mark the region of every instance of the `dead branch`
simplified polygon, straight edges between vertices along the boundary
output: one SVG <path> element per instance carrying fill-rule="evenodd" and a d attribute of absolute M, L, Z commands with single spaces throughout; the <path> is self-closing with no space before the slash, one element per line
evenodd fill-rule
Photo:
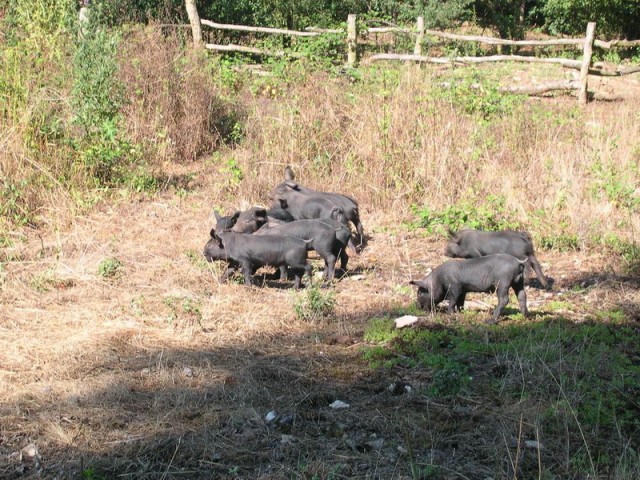
<path fill-rule="evenodd" d="M 307 37 L 311 37 L 319 35 L 321 33 L 311 31 L 307 32 L 273 28 L 265 27 L 245 26 L 241 25 L 221 24 L 206 20 L 201 20 L 201 23 L 210 27 L 219 29 L 228 30 L 268 33 L 283 34 L 294 36 Z"/>

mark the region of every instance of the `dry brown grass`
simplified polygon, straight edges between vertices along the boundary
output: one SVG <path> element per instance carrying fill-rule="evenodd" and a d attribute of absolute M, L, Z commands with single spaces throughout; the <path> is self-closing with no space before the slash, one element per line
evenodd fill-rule
<path fill-rule="evenodd" d="M 394 397 L 385 389 L 394 379 L 409 380 L 418 392 L 432 380 L 429 372 L 373 371 L 361 357 L 362 335 L 372 317 L 394 314 L 415 300 L 406 283 L 442 261 L 442 240 L 404 226 L 412 203 L 442 209 L 473 189 L 476 200 L 488 194 L 504 194 L 509 209 L 538 234 L 563 220 L 582 237 L 610 231 L 631 239 L 640 225 L 623 207 L 592 193 L 594 157 L 613 164 L 638 186 L 638 98 L 610 104 L 591 104 L 583 113 L 573 112 L 573 100 L 541 101 L 557 116 L 539 117 L 533 100 L 517 114 L 492 122 L 490 129 L 443 100 L 422 100 L 432 83 L 432 70 L 403 69 L 398 85 L 382 80 L 361 86 L 321 75 L 308 77 L 305 84 L 287 86 L 274 98 L 242 92 L 248 115 L 243 146 L 202 161 L 163 167 L 170 178 L 194 178 L 188 189 L 170 189 L 148 197 L 124 197 L 99 202 L 88 215 L 79 216 L 55 187 L 42 208 L 46 223 L 37 230 L 10 227 L 11 243 L 0 254 L 0 476 L 13 479 L 24 473 L 45 478 L 77 478 L 87 466 L 108 478 L 299 478 L 412 478 L 414 467 L 438 464 L 454 476 L 513 478 L 511 440 L 518 437 L 522 410 L 539 406 L 503 407 L 457 398 L 446 404 L 423 395 Z M 199 255 L 212 225 L 212 208 L 228 211 L 267 201 L 266 194 L 281 178 L 286 164 L 292 165 L 304 185 L 351 194 L 359 200 L 369 244 L 360 257 L 350 260 L 352 274 L 335 285 L 337 313 L 323 322 L 309 323 L 296 318 L 292 305 L 298 294 L 276 283 L 258 289 L 216 282 L 222 266 L 205 264 Z M 619 276 L 619 266 L 608 253 L 593 248 L 571 253 L 539 253 L 545 272 L 557 280 L 554 293 L 528 289 L 531 310 L 542 310 L 549 301 L 570 299 L 574 308 L 564 316 L 579 323 L 599 309 L 624 308 L 630 321 L 638 321 L 638 279 Z M 184 112 L 186 98 L 178 101 L 162 89 L 149 89 L 148 100 L 127 110 L 129 130 L 151 145 L 165 118 L 177 141 L 157 150 L 163 159 L 194 156 L 202 144 L 215 141 L 200 109 L 196 121 Z M 182 88 L 170 65 L 181 58 L 177 51 L 148 45 L 149 63 L 123 72 L 134 84 L 139 73 L 147 83 L 164 74 L 174 90 Z M 16 145 L 11 128 L 1 130 L 11 148 L 0 150 L 3 171 L 28 176 L 38 169 Z M 196 73 L 197 110 L 216 93 L 207 79 Z M 293 424 L 267 425 L 263 418 L 272 409 L 295 415 Z M 229 159 L 236 159 L 244 176 L 238 185 L 229 182 L 223 169 Z M 116 257 L 123 267 L 110 279 L 99 276 L 101 262 Z M 545 451 L 545 470 L 566 472 L 555 454 Z M 546 223 L 539 227 L 530 222 L 534 209 L 543 209 Z M 352 404 L 343 412 L 327 408 L 335 398 Z M 586 294 L 569 291 L 583 281 L 592 286 Z M 204 136 L 192 145 L 189 134 L 191 126 Z M 38 462 L 28 455 L 28 445 L 37 446 Z M 154 105 L 167 105 L 167 116 L 160 116 Z M 528 435 L 535 435 L 534 425 L 524 425 Z M 523 453 L 534 464 L 536 451 Z"/>
<path fill-rule="evenodd" d="M 287 164 L 292 165 L 302 183 L 327 190 L 349 192 L 372 211 L 382 209 L 406 217 L 412 204 L 442 209 L 464 198 L 482 202 L 488 195 L 504 196 L 509 210 L 524 224 L 533 224 L 532 212 L 545 211 L 542 228 L 551 229 L 563 222 L 584 241 L 594 234 L 617 231 L 624 235 L 639 228 L 636 217 L 601 195 L 601 184 L 593 170 L 596 161 L 613 168 L 630 185 L 639 185 L 636 165 L 640 155 L 636 138 L 638 95 L 612 104 L 593 103 L 583 112 L 577 111 L 574 99 L 532 100 L 508 114 L 496 117 L 487 125 L 478 122 L 478 117 L 461 114 L 459 107 L 431 96 L 433 70 L 408 68 L 400 72 L 398 83 L 394 84 L 395 75 L 381 71 L 371 77 L 389 75 L 388 80 L 378 78 L 361 87 L 346 84 L 344 80 L 320 76 L 285 91 L 272 101 L 257 96 L 247 128 L 248 151 L 242 157 L 244 171 L 249 172 L 240 190 L 249 197 L 261 198 Z M 625 88 L 639 90 L 631 80 Z M 615 226 L 625 223 L 622 231 Z"/>
<path fill-rule="evenodd" d="M 152 25 L 146 28 L 136 28 L 129 33 L 121 51 L 119 79 L 127 88 L 127 104 L 123 111 L 128 135 L 131 140 L 150 149 L 151 159 L 156 163 L 193 161 L 201 155 L 212 151 L 228 133 L 230 110 L 220 98 L 220 94 L 207 68 L 207 57 L 200 53 L 184 49 L 185 39 L 176 33 L 171 34 L 163 33 L 160 28 Z"/>
<path fill-rule="evenodd" d="M 121 202 L 75 220 L 72 228 L 58 233 L 26 231 L 24 240 L 4 252 L 17 260 L 5 261 L 0 282 L 0 412 L 0 472 L 5 479 L 38 472 L 45 478 L 79 476 L 82 467 L 109 478 L 120 474 L 140 478 L 281 478 L 340 475 L 350 478 L 409 478 L 412 464 L 434 463 L 471 477 L 497 471 L 508 472 L 508 449 L 503 440 L 517 434 L 519 411 L 499 413 L 486 406 L 481 416 L 492 423 L 485 437 L 476 429 L 478 420 L 423 397 L 393 397 L 384 388 L 399 377 L 419 389 L 430 382 L 424 375 L 369 370 L 360 356 L 363 332 L 371 318 L 391 313 L 415 301 L 405 284 L 441 260 L 442 242 L 396 225 L 395 219 L 376 214 L 364 216 L 371 241 L 361 257 L 351 260 L 352 274 L 335 285 L 337 312 L 329 319 L 316 324 L 300 321 L 293 312 L 294 296 L 304 294 L 276 287 L 254 288 L 216 282 L 221 266 L 203 264 L 198 256 L 211 223 L 211 198 L 218 198 L 217 186 L 206 183 L 185 198 L 167 193 L 143 202 Z M 560 289 L 600 271 L 608 257 L 582 253 L 542 255 L 543 266 Z M 638 305 L 637 287 L 603 283 L 584 298 L 585 306 L 573 313 L 580 322 L 596 302 L 602 309 L 621 304 Z M 123 273 L 107 280 L 98 276 L 100 262 L 107 258 L 120 259 Z M 264 416 L 272 410 L 295 414 L 294 424 L 268 426 Z M 529 289 L 529 303 L 535 312 L 557 296 Z M 19 459 L 20 448 L 35 444 L 40 458 L 39 468 L 25 455 Z M 346 412 L 333 411 L 326 406 L 337 398 L 352 404 Z M 473 454 L 468 448 L 480 437 L 489 442 Z M 384 448 L 372 447 L 377 439 L 384 439 Z M 454 456 L 450 448 L 468 453 Z M 403 451 L 413 449 L 413 460 Z M 482 299 L 492 304 L 492 295 Z"/>

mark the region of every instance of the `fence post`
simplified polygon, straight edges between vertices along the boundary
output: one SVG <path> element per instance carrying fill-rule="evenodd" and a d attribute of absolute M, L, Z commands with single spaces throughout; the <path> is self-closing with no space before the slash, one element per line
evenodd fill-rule
<path fill-rule="evenodd" d="M 200 19 L 198 12 L 196 7 L 195 0 L 185 0 L 185 4 L 192 31 L 194 47 L 197 49 L 202 48 L 203 44 L 202 37 L 202 31 Z"/>
<path fill-rule="evenodd" d="M 356 14 L 348 14 L 347 33 L 347 41 L 348 53 L 347 62 L 348 66 L 353 67 L 356 65 L 358 60 L 357 55 L 357 35 Z"/>
<path fill-rule="evenodd" d="M 417 34 L 416 41 L 414 49 L 414 55 L 422 55 L 422 43 L 424 39 L 424 17 L 420 15 L 417 19 Z"/>
<path fill-rule="evenodd" d="M 578 97 L 579 103 L 582 105 L 586 105 L 588 100 L 588 73 L 591 62 L 595 32 L 596 22 L 589 22 L 587 28 L 583 52 L 583 58 L 579 77 L 580 87 Z"/>

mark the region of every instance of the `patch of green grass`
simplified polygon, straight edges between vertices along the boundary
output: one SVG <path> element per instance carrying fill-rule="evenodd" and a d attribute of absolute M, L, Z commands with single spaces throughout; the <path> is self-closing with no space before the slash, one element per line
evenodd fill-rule
<path fill-rule="evenodd" d="M 114 257 L 102 260 L 98 266 L 98 275 L 105 279 L 111 279 L 115 278 L 121 274 L 123 270 L 123 263 L 118 259 Z"/>
<path fill-rule="evenodd" d="M 200 301 L 191 297 L 175 296 L 168 296 L 163 301 L 164 305 L 167 307 L 169 311 L 167 319 L 169 323 L 177 327 L 187 327 L 195 324 L 202 328 L 203 328 L 202 322 L 203 318 Z"/>
<path fill-rule="evenodd" d="M 539 239 L 538 245 L 541 249 L 548 250 L 554 250 L 562 252 L 574 251 L 579 249 L 579 243 L 577 235 L 572 233 L 561 233 L 557 234 L 552 234 L 544 235 Z"/>
<path fill-rule="evenodd" d="M 618 308 L 613 308 L 613 309 L 595 312 L 595 316 L 596 320 L 601 321 L 608 322 L 616 324 L 623 324 L 629 321 L 628 317 L 622 309 Z"/>
<path fill-rule="evenodd" d="M 570 310 L 574 308 L 570 302 L 564 301 L 554 300 L 545 303 L 544 310 L 548 312 L 556 312 L 566 310 Z"/>
<path fill-rule="evenodd" d="M 597 321 L 575 324 L 556 316 L 544 315 L 531 319 L 503 322 L 495 326 L 466 324 L 462 318 L 458 324 L 433 324 L 399 330 L 394 329 L 391 317 L 373 318 L 363 336 L 369 345 L 363 349 L 363 356 L 372 368 L 394 369 L 400 367 L 407 376 L 411 371 L 422 372 L 417 376 L 430 378 L 422 394 L 434 397 L 449 397 L 461 394 L 479 399 L 484 405 L 500 405 L 500 409 L 520 413 L 525 423 L 537 426 L 540 434 L 549 442 L 562 439 L 569 463 L 569 474 L 630 468 L 629 458 L 621 459 L 619 445 L 640 434 L 640 425 L 637 420 L 637 399 L 640 392 L 640 367 L 637 360 L 637 346 L 640 341 L 640 332 L 624 323 L 624 313 L 617 309 L 596 313 Z M 557 302 L 551 309 L 570 307 L 566 302 Z"/>
<path fill-rule="evenodd" d="M 297 318 L 303 321 L 316 321 L 328 318 L 334 313 L 336 304 L 335 293 L 333 290 L 325 290 L 314 284 L 310 284 L 304 291 L 296 293 L 293 299 L 293 308 Z"/>
<path fill-rule="evenodd" d="M 201 252 L 191 249 L 186 251 L 186 255 L 192 265 L 197 268 L 203 270 L 208 270 L 208 263 L 205 259 Z"/>

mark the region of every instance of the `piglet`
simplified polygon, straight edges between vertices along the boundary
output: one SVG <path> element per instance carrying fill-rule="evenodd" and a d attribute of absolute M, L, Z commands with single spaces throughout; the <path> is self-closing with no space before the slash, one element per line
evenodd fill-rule
<path fill-rule="evenodd" d="M 419 306 L 423 309 L 432 309 L 443 300 L 448 299 L 448 313 L 464 308 L 465 297 L 468 292 L 497 292 L 498 300 L 498 305 L 488 323 L 497 323 L 498 319 L 509 300 L 509 288 L 513 289 L 518 298 L 520 310 L 524 316 L 528 315 L 524 285 L 524 271 L 527 260 L 522 260 L 507 254 L 497 254 L 464 260 L 449 260 L 435 269 L 422 280 L 409 282 L 418 287 L 417 298 Z"/>

